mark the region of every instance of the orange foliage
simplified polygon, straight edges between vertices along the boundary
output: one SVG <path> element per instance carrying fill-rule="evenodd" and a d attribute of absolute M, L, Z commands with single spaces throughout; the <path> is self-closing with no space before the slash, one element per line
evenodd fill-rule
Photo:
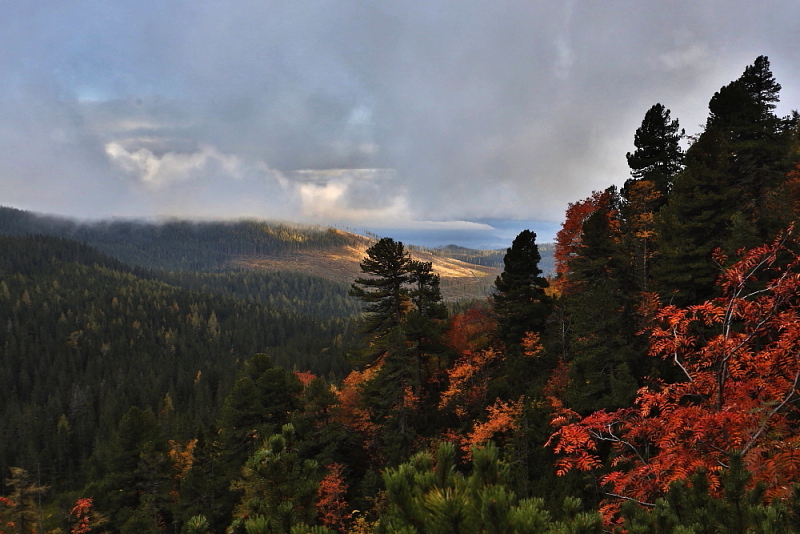
<path fill-rule="evenodd" d="M 463 313 L 455 315 L 450 319 L 450 325 L 445 335 L 448 346 L 458 353 L 481 350 L 487 346 L 491 334 L 495 329 L 495 321 L 488 307 L 473 307 Z"/>
<path fill-rule="evenodd" d="M 787 196 L 793 214 L 796 215 L 800 214 L 800 163 L 797 163 L 794 169 L 787 174 L 785 184 Z"/>
<path fill-rule="evenodd" d="M 75 523 L 70 529 L 70 534 L 83 534 L 90 531 L 90 525 L 89 514 L 94 501 L 90 498 L 81 498 L 76 501 L 69 514 L 76 519 Z"/>
<path fill-rule="evenodd" d="M 383 363 L 382 358 L 374 365 L 362 371 L 352 371 L 342 382 L 340 388 L 334 390 L 339 404 L 333 414 L 334 421 L 345 426 L 350 429 L 361 433 L 370 438 L 376 437 L 377 427 L 371 420 L 369 412 L 363 408 L 362 398 L 360 390 L 362 385 L 372 379 L 376 375 Z"/>
<path fill-rule="evenodd" d="M 640 180 L 629 183 L 627 194 L 627 215 L 628 231 L 634 239 L 635 246 L 634 259 L 638 273 L 639 285 L 644 291 L 648 290 L 650 262 L 657 254 L 653 243 L 656 236 L 654 221 L 656 207 L 662 199 L 662 195 L 655 187 L 654 182 L 647 180 Z"/>
<path fill-rule="evenodd" d="M 347 511 L 347 504 L 344 498 L 348 487 L 344 482 L 342 473 L 345 466 L 336 463 L 325 466 L 327 473 L 320 482 L 318 488 L 318 497 L 316 503 L 320 521 L 325 527 L 340 532 L 346 532 L 346 522 L 351 516 Z"/>
<path fill-rule="evenodd" d="M 304 371 L 295 371 L 294 374 L 302 384 L 304 388 L 312 381 L 318 377 L 312 373 Z"/>
<path fill-rule="evenodd" d="M 650 354 L 673 362 L 684 376 L 684 381 L 639 389 L 634 406 L 612 412 L 599 411 L 582 419 L 577 414 L 559 406 L 552 423 L 559 427 L 548 442 L 561 457 L 556 464 L 559 475 L 573 469 L 584 471 L 601 467 L 598 444 L 609 443 L 613 449 L 609 472 L 599 478 L 610 497 L 605 510 L 614 511 L 617 497 L 652 503 L 673 481 L 685 479 L 700 468 L 708 470 L 712 491 L 717 491 L 720 471 L 726 468 L 729 453 L 741 454 L 754 482 L 765 483 L 769 498 L 784 496 L 794 482 L 800 482 L 800 437 L 798 433 L 800 364 L 800 257 L 787 248 L 789 231 L 774 242 L 746 252 L 742 259 L 723 272 L 718 281 L 723 297 L 685 308 L 665 306 L 656 313 L 656 325 L 650 329 Z M 755 283 L 756 277 L 763 280 L 768 274 L 769 282 Z M 727 259 L 717 253 L 716 260 L 722 263 Z M 789 263 L 778 263 L 778 255 Z"/>
<path fill-rule="evenodd" d="M 406 385 L 403 390 L 402 407 L 413 411 L 418 408 L 420 399 L 414 392 L 412 387 L 410 385 Z"/>
<path fill-rule="evenodd" d="M 517 429 L 518 425 L 517 420 L 521 414 L 524 397 L 520 397 L 516 402 L 504 402 L 497 398 L 494 404 L 486 407 L 488 415 L 486 422 L 476 422 L 462 447 L 469 457 L 472 447 L 482 447 L 484 443 L 495 436 L 495 435 Z"/>
<path fill-rule="evenodd" d="M 523 337 L 522 341 L 523 353 L 526 357 L 536 357 L 542 352 L 543 348 L 540 342 L 540 335 L 535 332 L 526 332 Z"/>
<path fill-rule="evenodd" d="M 555 264 L 556 279 L 554 283 L 555 289 L 562 293 L 567 293 L 569 289 L 567 278 L 569 271 L 569 263 L 576 255 L 581 245 L 581 240 L 583 223 L 597 210 L 604 207 L 609 207 L 611 196 L 610 191 L 594 191 L 591 196 L 581 201 L 569 204 L 561 230 L 557 233 L 553 253 Z"/>
<path fill-rule="evenodd" d="M 175 479 L 181 480 L 191 468 L 194 460 L 194 449 L 197 443 L 197 439 L 191 439 L 184 445 L 173 440 L 168 441 L 170 448 L 168 455 L 175 467 L 176 471 Z"/>
<path fill-rule="evenodd" d="M 439 410 L 452 406 L 457 416 L 462 417 L 467 415 L 469 407 L 484 399 L 488 380 L 488 371 L 490 364 L 503 359 L 503 355 L 492 348 L 477 352 L 467 351 L 458 358 L 453 366 L 447 370 L 448 387 L 440 396 Z"/>
<path fill-rule="evenodd" d="M 0 534 L 6 534 L 6 528 L 11 530 L 8 531 L 9 534 L 15 532 L 16 532 L 16 524 L 11 521 L 7 521 L 3 524 L 0 524 Z M 14 502 L 7 498 L 0 496 L 0 504 L 7 506 L 13 510 L 15 506 Z M 0 514 L 0 522 L 4 521 L 2 512 Z"/>

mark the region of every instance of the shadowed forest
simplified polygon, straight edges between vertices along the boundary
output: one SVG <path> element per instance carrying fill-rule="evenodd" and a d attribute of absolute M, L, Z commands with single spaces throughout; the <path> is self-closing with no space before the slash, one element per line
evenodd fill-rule
<path fill-rule="evenodd" d="M 522 231 L 507 251 L 477 251 L 456 247 L 424 251 L 386 237 L 368 239 L 331 229 L 260 223 L 81 223 L 0 207 L 0 533 L 378 534 L 389 533 L 621 533 L 800 532 L 800 246 L 795 225 L 800 209 L 800 115 L 775 116 L 781 88 L 764 55 L 711 97 L 704 131 L 690 137 L 660 102 L 646 111 L 627 159 L 631 174 L 621 188 L 612 186 L 570 204 L 554 244 L 539 244 L 533 231 Z M 357 252 L 352 278 L 330 258 L 344 249 Z M 315 270 L 291 268 L 297 258 L 320 262 Z"/>

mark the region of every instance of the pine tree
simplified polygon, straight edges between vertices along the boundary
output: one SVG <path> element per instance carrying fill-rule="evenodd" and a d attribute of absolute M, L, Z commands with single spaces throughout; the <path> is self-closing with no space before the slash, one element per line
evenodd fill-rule
<path fill-rule="evenodd" d="M 293 424 L 285 424 L 280 432 L 267 438 L 264 442 L 244 464 L 241 478 L 234 482 L 233 486 L 242 492 L 242 497 L 235 511 L 231 531 L 239 531 L 243 527 L 248 533 L 254 530 L 266 534 L 289 534 L 293 526 L 298 524 L 311 525 L 316 517 L 316 509 L 314 505 L 318 485 L 323 475 L 318 463 L 314 460 L 301 458 L 295 446 L 297 437 Z"/>
<path fill-rule="evenodd" d="M 741 456 L 733 454 L 727 463 L 729 467 L 720 477 L 719 488 L 713 496 L 709 490 L 711 482 L 705 470 L 694 474 L 687 480 L 673 483 L 664 496 L 656 500 L 651 507 L 646 508 L 631 502 L 622 505 L 625 531 L 631 534 L 668 534 L 718 532 L 800 533 L 800 492 L 796 491 L 787 501 L 776 500 L 769 502 L 763 486 L 752 486 L 750 473 L 745 469 Z"/>
<path fill-rule="evenodd" d="M 538 265 L 541 259 L 536 242 L 536 234 L 529 230 L 524 230 L 513 241 L 504 258 L 504 270 L 495 281 L 494 307 L 497 317 L 497 336 L 509 349 L 518 346 L 527 332 L 539 332 L 543 330 L 552 305 L 551 299 L 545 293 L 548 283 Z"/>
<path fill-rule="evenodd" d="M 663 199 L 666 200 L 671 184 L 672 179 L 682 168 L 683 152 L 679 143 L 685 132 L 679 125 L 678 120 L 671 120 L 670 111 L 658 102 L 647 111 L 640 127 L 636 130 L 634 138 L 635 152 L 626 155 L 633 180 L 648 180 L 653 182 L 657 191 L 661 193 Z"/>
<path fill-rule="evenodd" d="M 490 441 L 485 448 L 474 450 L 472 472 L 468 477 L 456 470 L 455 449 L 452 444 L 440 444 L 435 457 L 428 452 L 418 453 L 409 461 L 394 469 L 387 469 L 383 475 L 389 507 L 380 519 L 379 531 L 388 533 L 423 534 L 471 534 L 488 533 L 497 534 L 548 533 L 601 534 L 602 528 L 599 514 L 579 512 L 581 504 L 579 499 L 569 499 L 565 504 L 565 519 L 557 522 L 544 507 L 541 498 L 519 500 L 508 486 L 509 466 L 500 460 L 499 450 Z"/>
<path fill-rule="evenodd" d="M 350 293 L 366 304 L 365 310 L 366 316 L 363 326 L 364 332 L 372 337 L 375 342 L 379 342 L 385 338 L 391 330 L 401 325 L 402 320 L 410 305 L 406 283 L 410 280 L 411 270 L 411 260 L 402 243 L 389 238 L 383 238 L 367 250 L 367 256 L 360 264 L 361 272 L 371 276 L 358 278 L 353 283 Z"/>
<path fill-rule="evenodd" d="M 363 322 L 365 361 L 376 369 L 374 376 L 362 386 L 363 399 L 374 421 L 380 423 L 380 434 L 387 456 L 395 461 L 406 457 L 418 431 L 424 424 L 425 416 L 419 412 L 430 372 L 430 359 L 445 350 L 442 338 L 447 314 L 442 302 L 438 276 L 433 271 L 430 263 L 412 260 L 401 243 L 384 237 L 367 250 L 367 256 L 361 263 L 361 271 L 372 276 L 356 279 L 350 293 L 366 303 L 366 316 Z"/>

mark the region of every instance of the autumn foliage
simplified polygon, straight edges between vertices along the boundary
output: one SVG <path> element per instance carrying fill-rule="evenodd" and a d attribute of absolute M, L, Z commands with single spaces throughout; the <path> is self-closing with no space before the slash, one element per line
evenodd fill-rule
<path fill-rule="evenodd" d="M 557 290 L 564 292 L 568 290 L 566 276 L 570 272 L 569 263 L 576 256 L 581 244 L 581 239 L 584 222 L 600 208 L 609 208 L 612 196 L 610 190 L 600 192 L 596 191 L 589 197 L 581 201 L 569 204 L 561 230 L 557 233 L 553 253 L 555 264 L 556 281 L 555 285 Z"/>
<path fill-rule="evenodd" d="M 83 534 L 90 531 L 90 522 L 89 515 L 94 501 L 90 498 L 82 498 L 77 500 L 70 512 L 70 515 L 75 519 L 75 524 L 71 527 L 70 532 L 72 534 Z"/>
<path fill-rule="evenodd" d="M 476 448 L 482 448 L 491 439 L 495 438 L 497 435 L 518 429 L 518 419 L 521 414 L 524 401 L 524 397 L 520 397 L 517 401 L 513 401 L 505 402 L 499 399 L 495 399 L 495 403 L 486 407 L 487 417 L 485 421 L 481 422 L 475 422 L 471 431 L 468 435 L 466 441 L 462 444 L 462 448 L 467 455 L 467 458 L 471 458 L 472 451 Z"/>
<path fill-rule="evenodd" d="M 320 522 L 327 528 L 341 532 L 346 532 L 346 524 L 350 517 L 345 499 L 347 488 L 343 475 L 344 465 L 335 463 L 326 466 L 327 472 L 320 482 L 318 488 L 316 505 L 319 515 Z"/>
<path fill-rule="evenodd" d="M 684 308 L 665 306 L 656 315 L 656 325 L 649 330 L 650 354 L 672 362 L 684 376 L 682 381 L 640 388 L 634 406 L 612 412 L 598 411 L 582 419 L 566 408 L 560 409 L 552 423 L 559 427 L 548 442 L 561 457 L 556 467 L 561 475 L 572 469 L 587 471 L 603 467 L 602 443 L 612 446 L 607 472 L 599 478 L 609 497 L 605 511 L 613 515 L 619 498 L 650 504 L 675 481 L 683 480 L 702 468 L 708 472 L 712 492 L 719 488 L 719 474 L 727 468 L 731 453 L 741 455 L 754 483 L 764 483 L 770 498 L 785 496 L 793 482 L 800 481 L 800 437 L 797 432 L 800 366 L 800 257 L 790 249 L 797 244 L 783 235 L 773 243 L 744 252 L 742 259 L 723 271 L 718 281 L 722 297 Z M 715 259 L 722 264 L 727 259 L 720 254 Z"/>
<path fill-rule="evenodd" d="M 495 349 L 489 348 L 481 351 L 465 351 L 446 372 L 448 388 L 440 395 L 439 409 L 451 408 L 459 419 L 467 417 L 476 406 L 484 405 L 487 385 L 489 377 L 489 371 L 491 364 L 502 359 L 503 355 Z"/>

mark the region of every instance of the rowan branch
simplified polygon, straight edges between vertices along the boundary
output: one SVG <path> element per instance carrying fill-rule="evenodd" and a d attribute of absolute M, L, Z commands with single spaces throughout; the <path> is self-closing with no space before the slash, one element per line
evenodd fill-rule
<path fill-rule="evenodd" d="M 792 398 L 795 395 L 798 383 L 800 380 L 800 369 L 795 374 L 791 390 L 781 402 L 771 410 L 769 414 L 763 421 L 756 433 L 751 438 L 741 452 L 742 455 L 746 454 L 755 444 L 759 437 L 766 429 L 769 422 Z"/>

